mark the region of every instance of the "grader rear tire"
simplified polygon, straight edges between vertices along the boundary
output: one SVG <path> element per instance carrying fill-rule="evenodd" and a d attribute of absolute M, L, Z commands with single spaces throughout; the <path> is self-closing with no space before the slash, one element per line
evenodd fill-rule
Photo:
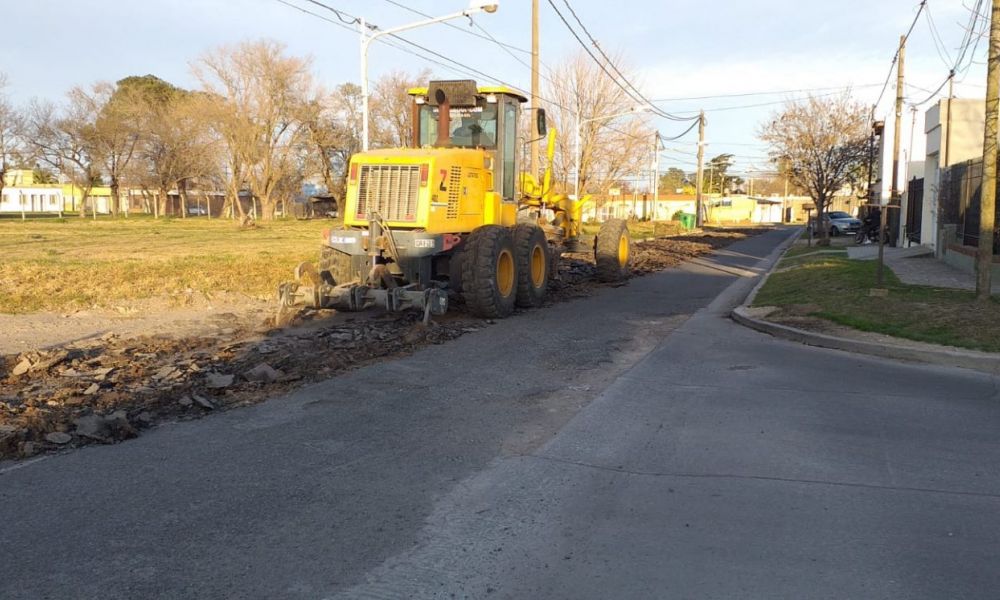
<path fill-rule="evenodd" d="M 510 229 L 496 225 L 486 225 L 473 231 L 464 242 L 465 246 L 461 259 L 462 273 L 462 293 L 469 311 L 474 315 L 486 318 L 502 318 L 510 315 L 514 310 L 517 293 L 518 271 L 513 237 Z"/>
<path fill-rule="evenodd" d="M 345 253 L 324 245 L 321 250 L 319 265 L 319 273 L 322 280 L 329 285 L 340 285 L 351 281 L 356 278 L 352 271 L 351 264 L 351 256 Z"/>
<path fill-rule="evenodd" d="M 542 229 L 537 224 L 523 223 L 515 226 L 513 236 L 518 273 L 516 304 L 522 307 L 537 307 L 542 305 L 547 289 L 550 272 L 550 266 L 548 242 Z"/>
<path fill-rule="evenodd" d="M 623 280 L 628 276 L 631 259 L 631 242 L 626 222 L 620 219 L 613 219 L 603 223 L 595 239 L 594 248 L 598 279 L 603 282 L 614 282 Z"/>

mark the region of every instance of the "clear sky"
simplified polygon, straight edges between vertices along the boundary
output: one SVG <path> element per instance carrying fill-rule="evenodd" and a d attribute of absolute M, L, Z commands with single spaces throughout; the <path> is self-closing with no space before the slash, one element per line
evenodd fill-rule
<path fill-rule="evenodd" d="M 785 101 L 804 93 L 781 91 L 852 86 L 857 99 L 871 105 L 879 94 L 899 39 L 913 20 L 919 0 L 617 0 L 570 0 L 570 4 L 605 49 L 620 52 L 648 99 L 730 96 L 658 102 L 659 107 L 684 116 L 703 107 L 708 114 L 708 158 L 727 151 L 737 156 L 737 170 L 768 167 L 755 130 Z M 196 86 L 188 64 L 208 48 L 245 39 L 267 37 L 284 42 L 292 53 L 312 56 L 317 80 L 328 85 L 358 80 L 358 34 L 287 6 L 284 2 L 335 20 L 335 14 L 306 0 L 6 0 L 4 33 L 0 38 L 0 69 L 8 74 L 12 99 L 21 103 L 32 97 L 58 99 L 72 86 L 148 72 L 186 88 Z M 501 0 L 496 14 L 475 16 L 476 22 L 498 40 L 517 48 L 506 52 L 492 42 L 438 24 L 404 34 L 409 39 L 502 81 L 527 89 L 530 79 L 525 50 L 530 48 L 530 0 Z M 936 45 L 926 14 L 917 22 L 907 48 L 906 67 L 908 102 L 922 102 L 944 80 L 971 13 L 959 0 L 928 0 L 928 8 L 942 42 Z M 436 16 L 465 8 L 468 0 L 321 0 L 326 4 L 386 28 L 420 19 L 399 4 Z M 546 0 L 541 0 L 541 61 L 551 66 L 580 49 Z M 440 77 L 466 76 L 396 48 L 375 44 L 370 54 L 372 78 L 389 69 L 416 71 L 427 66 Z M 984 96 L 986 40 L 976 48 L 975 61 L 956 87 L 957 97 Z M 676 165 L 692 171 L 695 131 L 662 153 L 661 169 Z M 878 108 L 878 116 L 892 122 L 893 78 Z M 686 127 L 663 119 L 655 124 L 665 136 L 675 135 Z M 910 111 L 904 120 L 904 150 L 909 145 Z M 924 145 L 918 133 L 913 152 L 919 157 Z M 553 0 L 558 7 L 570 18 L 562 0 Z M 469 31 L 467 20 L 453 23 Z M 916 130 L 922 131 L 922 105 Z"/>

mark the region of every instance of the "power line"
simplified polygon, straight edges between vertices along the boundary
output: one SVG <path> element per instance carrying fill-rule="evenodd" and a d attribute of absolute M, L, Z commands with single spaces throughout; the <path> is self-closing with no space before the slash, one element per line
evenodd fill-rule
<path fill-rule="evenodd" d="M 952 69 L 961 71 L 963 75 L 959 82 L 963 81 L 965 76 L 969 71 L 973 63 L 973 59 L 980 40 L 983 36 L 976 31 L 977 23 L 982 16 L 979 12 L 984 0 L 977 0 L 975 8 L 972 12 L 961 52 Z M 969 55 L 969 63 L 964 67 L 960 67 L 961 62 L 965 56 L 970 44 L 972 49 Z M 987 19 L 983 18 L 984 26 L 989 22 Z"/>
<path fill-rule="evenodd" d="M 677 101 L 697 100 L 742 97 L 768 95 L 775 95 L 791 93 L 809 93 L 819 91 L 860 89 L 874 87 L 881 85 L 877 83 L 869 83 L 871 84 L 852 85 L 834 86 L 781 90 L 738 93 L 710 95 L 702 96 L 679 97 L 655 99 L 651 102 L 658 103 Z"/>
<path fill-rule="evenodd" d="M 322 3 L 315 0 L 304 0 L 310 3 L 323 8 L 335 14 L 341 22 L 347 25 L 352 25 L 360 23 L 360 19 L 352 16 L 344 12 Z"/>
<path fill-rule="evenodd" d="M 699 122 L 698 120 L 695 120 L 688 128 L 681 133 L 676 136 L 670 137 L 663 137 L 661 141 L 675 141 L 681 138 L 694 129 L 694 127 L 698 126 Z"/>
<path fill-rule="evenodd" d="M 531 65 L 516 55 L 507 48 L 506 45 L 499 41 L 476 21 L 470 17 L 470 21 L 472 21 L 473 25 L 485 34 L 486 38 L 496 44 L 516 61 L 530 70 L 532 68 Z M 545 81 L 554 86 L 556 85 L 552 79 L 540 71 L 539 74 Z"/>
<path fill-rule="evenodd" d="M 441 62 L 425 55 L 402 47 L 383 38 L 379 38 L 375 40 L 405 52 L 414 54 L 427 61 L 452 71 L 473 76 L 478 75 L 497 83 L 519 91 L 520 87 L 448 57 L 442 54 L 395 34 L 388 34 L 393 39 L 454 64 L 457 68 Z M 285 0 L 275 0 L 285 5 L 322 20 L 356 33 L 355 29 L 344 23 L 333 20 L 293 4 Z M 341 15 L 353 19 L 353 23 L 360 23 L 360 18 L 352 16 L 345 12 L 336 9 L 316 0 L 306 0 L 312 3 L 321 6 L 336 13 L 342 22 Z M 632 137 L 636 136 L 607 124 L 598 123 L 598 127 L 608 129 L 622 135 Z M 571 112 L 569 108 L 553 100 L 539 96 L 544 102 Z M 372 29 L 379 29 L 374 25 L 368 25 Z"/>
<path fill-rule="evenodd" d="M 640 101 L 640 97 L 644 103 L 650 106 L 655 114 L 664 118 L 677 121 L 686 121 L 690 119 L 680 118 L 665 112 L 658 108 L 640 95 L 638 99 L 629 88 L 631 85 L 628 80 L 623 78 L 628 85 L 626 86 L 610 73 L 603 62 L 599 59 L 594 54 L 558 8 L 553 0 L 548 0 L 549 4 L 568 30 L 578 42 L 584 50 L 594 61 L 601 70 L 628 96 L 633 100 Z M 619 72 L 612 62 L 608 61 L 609 65 L 618 72 Z M 594 42 L 599 52 L 604 53 Z M 569 6 L 567 0 L 563 1 Z"/>
<path fill-rule="evenodd" d="M 656 113 L 666 118 L 670 118 L 673 116 L 658 108 L 636 88 L 622 72 L 618 68 L 613 61 L 601 47 L 597 40 L 590 32 L 580 18 L 568 0 L 563 0 L 564 4 L 599 54 L 602 56 L 608 65 L 634 93 L 633 99 L 639 98 L 646 104 L 653 108 Z M 672 120 L 684 120 L 679 118 L 675 118 Z"/>
<path fill-rule="evenodd" d="M 936 50 L 939 56 L 946 65 L 951 65 L 952 61 L 951 57 L 947 50 L 947 47 L 942 38 L 934 22 L 929 6 L 925 8 L 926 14 L 926 18 L 933 42 Z"/>
<path fill-rule="evenodd" d="M 929 93 L 925 99 L 919 102 L 912 103 L 911 106 L 918 107 L 929 102 L 938 96 L 941 91 L 949 81 L 953 81 L 958 71 L 967 74 L 973 63 L 976 50 L 981 37 L 977 29 L 978 21 L 982 16 L 979 11 L 984 0 L 977 0 L 975 7 L 971 12 L 969 24 L 965 29 L 962 41 L 955 60 L 951 65 L 948 75 L 933 92 L 914 86 L 910 86 Z M 963 68 L 962 64 L 966 56 L 970 57 L 968 62 Z M 964 75 L 962 80 L 957 81 L 958 84 L 964 79 Z M 930 20 L 929 10 L 927 14 Z"/>
<path fill-rule="evenodd" d="M 493 42 L 506 49 L 518 51 L 530 55 L 531 51 L 514 45 L 496 40 L 494 37 L 483 30 L 484 35 L 479 34 L 449 22 L 443 22 L 443 24 L 451 28 L 481 39 Z M 434 18 L 429 14 L 421 11 L 401 3 L 395 0 L 384 0 L 388 3 L 423 17 L 428 18 Z M 477 23 L 477 27 L 482 30 Z"/>
<path fill-rule="evenodd" d="M 834 96 L 843 93 L 845 90 L 841 88 L 833 88 L 838 90 L 838 91 L 795 98 L 791 98 L 777 101 L 771 101 L 759 103 L 739 105 L 734 105 L 703 109 L 706 113 L 713 112 L 719 112 L 735 110 L 739 110 L 784 104 L 815 98 Z M 679 111 L 679 114 L 699 113 L 700 111 L 692 110 L 690 111 Z"/>
<path fill-rule="evenodd" d="M 870 120 L 874 120 L 874 114 L 883 97 L 891 79 L 894 68 L 898 61 L 901 46 L 905 45 L 917 22 L 927 4 L 927 0 L 922 0 L 907 32 L 903 37 L 900 46 L 898 46 L 890 64 L 890 67 L 878 98 L 872 108 Z"/>
<path fill-rule="evenodd" d="M 406 53 L 415 54 L 426 61 L 458 74 L 466 76 L 475 76 L 471 73 L 438 61 L 434 59 L 407 49 L 398 44 L 383 38 L 378 38 L 376 41 Z M 327 22 L 357 34 L 356 28 L 347 25 L 340 21 L 334 20 L 294 4 L 285 0 L 275 0 L 275 1 L 306 14 Z M 369 29 L 376 28 L 376 26 L 368 25 Z M 321 5 L 331 10 L 335 10 L 334 8 Z M 360 19 L 354 22 L 359 23 Z M 317 4 L 317 2 L 311 2 Z"/>

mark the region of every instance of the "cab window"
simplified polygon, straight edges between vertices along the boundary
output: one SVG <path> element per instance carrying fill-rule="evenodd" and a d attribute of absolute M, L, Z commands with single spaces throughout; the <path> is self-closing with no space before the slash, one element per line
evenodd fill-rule
<path fill-rule="evenodd" d="M 503 169 L 502 196 L 506 201 L 514 198 L 515 192 L 516 158 L 517 106 L 513 100 L 507 98 L 504 102 L 504 144 L 502 152 Z"/>
<path fill-rule="evenodd" d="M 449 138 L 452 146 L 468 148 L 496 148 L 497 130 L 497 104 L 486 104 L 485 106 L 450 108 L 450 127 Z M 420 146 L 430 146 L 436 144 L 438 133 L 438 125 L 439 107 L 424 104 L 420 108 Z"/>

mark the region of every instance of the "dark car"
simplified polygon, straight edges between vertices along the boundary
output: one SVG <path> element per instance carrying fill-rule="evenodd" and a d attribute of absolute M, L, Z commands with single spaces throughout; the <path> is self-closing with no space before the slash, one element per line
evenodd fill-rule
<path fill-rule="evenodd" d="M 853 234 L 860 230 L 862 223 L 860 220 L 843 211 L 832 211 L 824 215 L 823 221 L 831 236 L 836 236 L 848 234 Z"/>

